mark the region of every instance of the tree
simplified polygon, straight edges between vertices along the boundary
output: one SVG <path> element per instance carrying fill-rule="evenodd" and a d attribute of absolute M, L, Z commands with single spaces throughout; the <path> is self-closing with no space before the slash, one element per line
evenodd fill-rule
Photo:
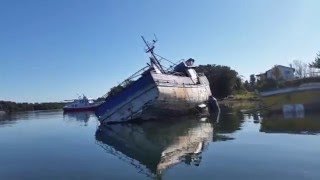
<path fill-rule="evenodd" d="M 295 75 L 300 78 L 306 77 L 308 72 L 308 65 L 299 60 L 293 60 L 292 66 L 295 70 Z"/>
<path fill-rule="evenodd" d="M 253 74 L 251 75 L 250 76 L 250 82 L 251 88 L 254 88 L 255 82 L 256 84 L 256 79 L 254 74 Z"/>
<path fill-rule="evenodd" d="M 241 77 L 238 76 L 236 79 L 235 85 L 233 89 L 237 91 L 244 91 L 245 89 L 243 85 Z"/>
<path fill-rule="evenodd" d="M 320 50 L 317 54 L 316 59 L 315 57 L 314 63 L 313 61 L 310 65 L 309 63 L 309 66 L 315 68 L 320 68 Z"/>
<path fill-rule="evenodd" d="M 281 87 L 279 81 L 272 79 L 267 79 L 264 81 L 260 81 L 257 85 L 257 89 L 260 91 L 267 91 L 276 89 Z"/>
<path fill-rule="evenodd" d="M 62 109 L 65 104 L 65 103 L 58 102 L 42 103 L 19 103 L 8 101 L 0 101 L 0 106 L 2 111 L 3 110 L 10 113 L 12 112 L 23 111 L 43 110 L 56 109 Z"/>
<path fill-rule="evenodd" d="M 247 80 L 244 82 L 244 87 L 247 91 L 251 91 L 251 89 L 252 91 L 251 86 Z"/>
<path fill-rule="evenodd" d="M 123 91 L 124 87 L 120 85 L 118 85 L 113 87 L 112 87 L 108 93 L 107 92 L 108 96 L 109 97 L 114 96 L 120 92 Z"/>
<path fill-rule="evenodd" d="M 235 89 L 237 83 L 238 73 L 234 70 L 227 66 L 215 65 L 211 65 L 207 64 L 209 65 L 201 65 L 196 68 L 196 71 L 200 73 L 204 73 L 208 79 L 210 84 L 210 88 L 212 92 L 213 96 L 217 97 L 218 98 L 222 98 L 226 97 L 231 94 Z M 239 79 L 238 82 L 239 84 Z"/>
<path fill-rule="evenodd" d="M 308 77 L 317 77 L 319 73 L 319 69 L 317 68 L 316 68 L 309 66 L 307 71 Z"/>
<path fill-rule="evenodd" d="M 118 85 L 111 88 L 107 94 L 107 97 L 111 97 L 116 95 L 121 92 L 128 87 L 135 81 L 131 80 L 125 80 L 124 82 Z"/>

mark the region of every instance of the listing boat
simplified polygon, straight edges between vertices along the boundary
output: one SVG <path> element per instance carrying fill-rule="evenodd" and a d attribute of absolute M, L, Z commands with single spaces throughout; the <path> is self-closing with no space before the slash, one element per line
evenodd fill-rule
<path fill-rule="evenodd" d="M 128 120 L 139 119 L 146 120 L 169 116 L 187 114 L 198 108 L 206 108 L 205 103 L 211 98 L 211 92 L 208 80 L 205 75 L 195 72 L 194 59 L 189 59 L 173 66 L 173 70 L 167 69 L 166 71 L 159 61 L 165 58 L 154 54 L 155 40 L 151 43 L 146 42 L 144 38 L 142 37 L 147 47 L 146 52 L 151 54 L 150 59 L 150 64 L 127 79 L 120 85 L 132 82 L 120 92 L 112 96 L 106 96 L 105 102 L 97 108 L 96 113 L 101 123 L 117 122 L 130 121 Z"/>
<path fill-rule="evenodd" d="M 309 83 L 307 84 L 303 84 L 297 87 L 286 88 L 270 91 L 260 93 L 262 101 L 265 107 L 270 110 L 274 112 L 280 112 L 287 113 L 294 112 L 298 113 L 308 111 L 320 111 L 320 83 Z"/>
<path fill-rule="evenodd" d="M 81 96 L 83 97 L 79 96 L 78 99 L 69 100 L 65 100 L 71 102 L 69 103 L 63 107 L 64 112 L 84 111 L 93 111 L 102 103 L 95 103 L 92 99 L 88 99 L 85 95 Z"/>

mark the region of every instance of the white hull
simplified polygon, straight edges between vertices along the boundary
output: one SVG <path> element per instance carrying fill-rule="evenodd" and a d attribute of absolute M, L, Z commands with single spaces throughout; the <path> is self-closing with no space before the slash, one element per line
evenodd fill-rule
<path fill-rule="evenodd" d="M 126 121 L 138 118 L 145 120 L 170 116 L 187 114 L 193 111 L 197 106 L 206 102 L 211 94 L 208 81 L 205 76 L 199 76 L 199 83 L 194 83 L 191 78 L 164 74 L 151 74 L 154 82 L 133 94 L 125 101 L 117 106 L 107 111 L 104 115 L 98 118 L 103 122 L 113 122 Z"/>
<path fill-rule="evenodd" d="M 149 119 L 158 118 L 157 119 L 168 116 L 187 114 L 196 109 L 200 104 L 203 108 L 203 104 L 208 102 L 211 93 L 209 83 L 205 75 L 196 72 L 193 65 L 194 61 L 191 58 L 178 64 L 176 64 L 172 71 L 164 70 L 163 67 L 153 52 L 154 46 L 148 43 L 143 39 L 147 47 L 147 52 L 151 53 L 149 68 L 139 75 L 141 76 L 127 87 L 127 83 L 122 91 L 114 95 L 107 96 L 105 102 L 97 109 L 96 113 L 101 123 L 117 122 L 121 122 L 136 119 L 141 119 L 145 120 Z M 132 81 L 133 77 L 137 77 L 137 73 L 129 77 L 124 83 Z"/>

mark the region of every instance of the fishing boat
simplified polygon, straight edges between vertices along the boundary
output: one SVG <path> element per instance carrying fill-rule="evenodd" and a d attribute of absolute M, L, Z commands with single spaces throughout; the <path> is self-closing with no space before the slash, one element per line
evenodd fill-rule
<path fill-rule="evenodd" d="M 299 113 L 307 111 L 320 111 L 320 83 L 306 83 L 308 84 L 303 84 L 297 87 L 293 87 L 280 89 L 271 91 L 262 92 L 260 93 L 262 102 L 266 108 L 274 112 L 292 113 L 291 112 Z"/>
<path fill-rule="evenodd" d="M 155 40 L 151 43 L 147 42 L 142 36 L 143 41 L 146 45 L 146 53 L 150 53 L 150 63 L 139 71 L 124 81 L 121 85 L 130 83 L 120 92 L 112 96 L 106 96 L 105 102 L 97 108 L 96 113 L 101 123 L 116 122 L 121 122 L 136 119 L 148 120 L 168 116 L 181 115 L 189 113 L 193 111 L 197 108 L 204 108 L 206 103 L 211 95 L 211 92 L 208 80 L 205 75 L 195 72 L 194 59 L 189 59 L 176 64 L 171 69 L 166 69 L 160 64 L 161 60 L 166 59 L 154 53 L 154 45 L 157 40 Z"/>
<path fill-rule="evenodd" d="M 78 99 L 68 100 L 64 100 L 68 102 L 63 108 L 64 112 L 82 111 L 93 111 L 102 103 L 95 103 L 93 100 L 88 98 L 84 95 L 82 97 L 80 96 L 79 95 Z"/>

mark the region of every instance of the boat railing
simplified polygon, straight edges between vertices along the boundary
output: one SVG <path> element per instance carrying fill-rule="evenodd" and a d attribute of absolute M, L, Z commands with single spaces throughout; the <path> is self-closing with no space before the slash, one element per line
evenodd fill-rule
<path fill-rule="evenodd" d="M 142 68 L 136 72 L 120 83 L 114 87 L 121 86 L 125 88 L 133 82 L 135 81 L 143 75 L 147 70 L 151 68 L 149 64 L 148 65 Z M 173 74 L 179 76 L 185 76 L 185 74 L 180 72 L 177 72 L 173 71 L 173 70 L 175 66 L 171 66 L 168 68 L 166 68 L 165 73 L 168 74 Z M 159 61 L 164 60 L 168 61 L 173 64 L 176 65 L 185 60 L 183 59 L 182 59 L 176 62 L 177 63 L 172 63 L 172 62 L 168 60 L 163 57 L 156 54 L 155 55 L 160 57 Z M 108 97 L 108 95 L 109 91 L 103 95 L 102 98 L 104 98 Z M 164 65 L 163 67 L 165 67 Z"/>
<path fill-rule="evenodd" d="M 147 67 L 144 67 L 136 72 L 120 83 L 113 87 L 122 86 L 124 88 L 128 87 L 131 84 L 135 81 L 140 77 L 143 76 L 141 75 L 151 67 L 149 66 L 145 66 Z M 109 93 L 109 91 L 102 96 L 104 98 L 108 97 Z"/>

